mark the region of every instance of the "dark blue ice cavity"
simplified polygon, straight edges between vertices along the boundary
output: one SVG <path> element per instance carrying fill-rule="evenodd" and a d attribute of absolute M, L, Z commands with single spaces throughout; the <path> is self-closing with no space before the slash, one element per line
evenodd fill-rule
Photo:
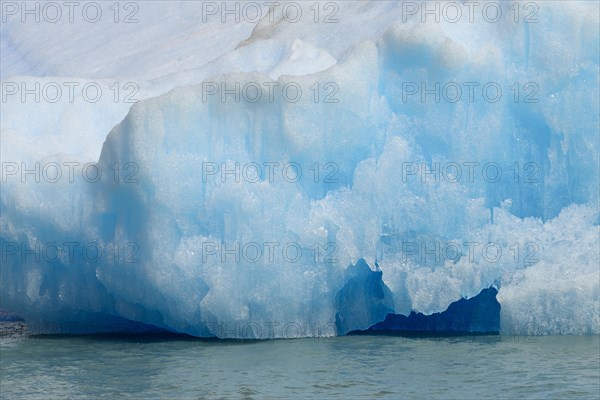
<path fill-rule="evenodd" d="M 361 329 L 368 327 L 381 320 L 387 315 L 394 312 L 393 296 L 389 288 L 383 283 L 381 271 L 372 271 L 364 259 L 359 259 L 355 265 L 351 265 L 347 270 L 347 282 L 335 296 L 334 303 L 337 311 L 336 316 L 336 331 L 338 335 L 344 335 L 352 330 Z"/>
<path fill-rule="evenodd" d="M 413 311 L 409 316 L 391 313 L 381 322 L 375 324 L 366 330 L 349 332 L 353 334 L 472 334 L 498 334 L 500 329 L 500 305 L 496 298 L 498 292 L 495 288 L 491 287 L 481 291 L 478 295 L 469 299 L 461 299 L 451 304 L 446 311 L 427 315 Z"/>

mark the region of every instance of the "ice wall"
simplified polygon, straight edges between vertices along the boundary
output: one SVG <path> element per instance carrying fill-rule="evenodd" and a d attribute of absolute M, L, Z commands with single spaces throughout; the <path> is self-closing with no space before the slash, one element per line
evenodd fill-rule
<path fill-rule="evenodd" d="M 238 48 L 199 69 L 155 79 L 153 90 L 159 92 L 169 78 L 185 85 L 133 105 L 125 117 L 106 137 L 98 163 L 103 177 L 93 184 L 76 172 L 74 182 L 26 182 L 11 178 L 2 182 L 2 305 L 48 332 L 56 324 L 123 319 L 191 335 L 252 338 L 334 335 L 341 291 L 353 277 L 347 269 L 361 259 L 380 273 L 393 298 L 383 304 L 406 316 L 412 310 L 428 314 L 445 310 L 454 300 L 472 297 L 493 284 L 499 288 L 502 333 L 555 334 L 600 332 L 599 257 L 598 17 L 597 4 L 543 3 L 536 25 L 516 24 L 508 18 L 493 24 L 422 23 L 418 15 L 403 22 L 401 3 L 383 2 L 368 4 L 350 2 L 326 37 L 300 24 L 260 24 Z M 56 262 L 26 252 L 48 242 L 96 243 L 106 254 L 97 260 L 76 251 L 72 260 L 63 253 Z M 253 85 L 264 91 L 257 102 L 213 93 L 208 80 L 231 87 Z M 3 161 L 8 147 L 26 149 L 2 126 Z M 285 85 L 301 89 L 302 95 L 294 102 L 280 91 Z M 451 91 L 422 96 L 421 85 L 434 89 L 437 83 Z M 460 101 L 449 101 L 457 86 L 463 90 Z M 96 330 L 116 329 L 109 322 L 94 324 Z M 376 323 L 367 311 L 363 329 Z M 367 28 L 364 15 L 381 19 Z M 275 81 L 278 85 L 271 99 L 266 90 Z M 477 84 L 470 99 L 465 83 Z M 49 152 L 49 160 L 63 160 Z M 300 32 L 311 32 L 299 42 Z"/>

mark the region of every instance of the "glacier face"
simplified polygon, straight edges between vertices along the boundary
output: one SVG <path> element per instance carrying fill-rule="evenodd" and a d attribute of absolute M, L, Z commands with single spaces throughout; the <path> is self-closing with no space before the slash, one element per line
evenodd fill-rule
<path fill-rule="evenodd" d="M 360 286 L 350 269 L 362 258 L 384 280 L 384 308 L 407 315 L 413 310 L 427 314 L 443 311 L 455 300 L 476 296 L 483 288 L 498 286 L 503 334 L 579 334 L 600 332 L 598 74 L 598 3 L 540 2 L 537 24 L 515 23 L 511 16 L 495 22 L 422 22 L 420 14 L 406 16 L 405 2 L 340 2 L 339 23 L 318 25 L 310 18 L 292 24 L 264 18 L 254 26 L 237 25 L 229 31 L 216 21 L 212 29 L 228 32 L 221 47 L 211 44 L 200 59 L 184 56 L 182 63 L 169 63 L 169 55 L 196 51 L 212 31 L 209 25 L 187 35 L 195 40 L 178 40 L 176 28 L 151 31 L 152 17 L 139 33 L 180 45 L 152 57 L 147 52 L 133 58 L 129 44 L 112 53 L 110 66 L 99 70 L 92 56 L 82 64 L 42 64 L 44 56 L 29 62 L 32 70 L 19 70 L 22 60 L 3 69 L 3 74 L 27 74 L 26 82 L 72 79 L 35 76 L 37 71 L 99 79 L 108 87 L 112 77 L 127 77 L 143 83 L 139 102 L 133 105 L 106 101 L 99 104 L 23 104 L 14 96 L 3 102 L 1 222 L 1 305 L 22 315 L 41 332 L 121 330 L 130 321 L 197 336 L 258 338 L 333 335 L 340 304 L 351 307 L 342 314 L 355 317 L 350 329 L 365 329 L 383 319 L 369 298 L 354 302 L 338 300 L 351 288 Z M 35 181 L 9 169 L 26 161 L 64 165 L 77 160 L 72 179 Z M 19 48 L 30 49 L 30 34 L 8 24 L 1 48 Z M 199 22 L 198 9 L 186 7 L 177 18 Z M 134 59 L 156 62 L 137 77 Z M 90 136 L 80 137 L 81 129 L 89 127 Z M 504 15 L 510 15 L 509 3 L 502 4 Z M 156 19 L 162 12 L 150 8 Z"/>

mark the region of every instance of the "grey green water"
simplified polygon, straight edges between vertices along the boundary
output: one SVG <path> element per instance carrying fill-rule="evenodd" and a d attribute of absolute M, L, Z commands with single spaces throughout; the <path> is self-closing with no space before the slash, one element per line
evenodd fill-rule
<path fill-rule="evenodd" d="M 40 337 L 1 339 L 1 399 L 219 399 L 354 399 L 600 399 L 600 336 L 525 337 L 491 336 L 448 338 L 410 338 L 383 336 L 353 336 L 331 338 L 259 341 L 248 342 L 162 338 Z"/>

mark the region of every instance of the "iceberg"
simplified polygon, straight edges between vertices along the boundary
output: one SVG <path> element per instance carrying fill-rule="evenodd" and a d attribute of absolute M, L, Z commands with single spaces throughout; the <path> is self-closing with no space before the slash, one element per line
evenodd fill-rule
<path fill-rule="evenodd" d="M 196 32 L 193 25 L 207 16 L 188 2 L 180 11 L 160 3 L 149 6 L 133 42 L 121 44 L 120 30 L 106 34 L 116 51 L 86 43 L 92 53 L 80 63 L 43 64 L 69 45 L 76 46 L 75 23 L 60 35 L 67 42 L 48 50 L 35 47 L 32 34 L 17 24 L 3 24 L 2 187 L 0 195 L 0 306 L 23 317 L 35 333 L 142 332 L 160 330 L 202 337 L 263 339 L 334 335 L 370 328 L 392 314 L 438 314 L 460 299 L 472 299 L 489 286 L 498 288 L 500 334 L 584 334 L 600 332 L 600 234 L 599 39 L 598 2 L 541 2 L 533 23 L 517 22 L 509 3 L 495 3 L 505 16 L 497 21 L 436 21 L 406 6 L 415 2 L 348 2 L 339 3 L 335 24 L 316 23 L 308 3 L 302 5 L 306 17 L 294 24 L 264 16 L 259 22 L 228 25 L 216 18 Z M 140 82 L 141 88 L 133 105 L 104 99 L 96 104 L 81 102 L 23 103 L 10 82 L 81 82 L 96 79 L 106 91 L 115 77 Z M 164 13 L 185 22 L 182 33 L 164 23 L 153 32 L 152 24 Z M 140 45 L 148 34 L 164 46 L 155 54 Z M 223 37 L 222 47 L 206 41 L 216 28 Z M 55 27 L 41 24 L 37 34 L 50 34 Z M 288 3 L 283 2 L 274 9 L 277 16 Z M 94 64 L 104 56 L 103 69 Z"/>

